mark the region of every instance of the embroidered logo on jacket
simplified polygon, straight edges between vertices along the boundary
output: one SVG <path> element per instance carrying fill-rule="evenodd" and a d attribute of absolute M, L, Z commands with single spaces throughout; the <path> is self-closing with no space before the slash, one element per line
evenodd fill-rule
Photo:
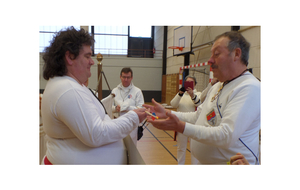
<path fill-rule="evenodd" d="M 129 96 L 128 94 L 128 99 L 132 98 L 132 97 L 131 93 Z"/>
<path fill-rule="evenodd" d="M 215 125 L 217 121 L 217 118 L 214 110 L 213 110 L 206 115 L 208 123 L 212 126 L 216 126 Z"/>

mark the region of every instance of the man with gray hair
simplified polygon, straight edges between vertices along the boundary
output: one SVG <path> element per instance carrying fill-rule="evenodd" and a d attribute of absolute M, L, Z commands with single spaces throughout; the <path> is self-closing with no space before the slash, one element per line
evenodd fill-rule
<path fill-rule="evenodd" d="M 190 113 L 177 112 L 166 110 L 153 99 L 154 106 L 144 105 L 157 115 L 161 119 L 153 121 L 149 118 L 148 122 L 152 123 L 156 128 L 164 130 L 173 130 L 192 138 L 191 145 L 191 153 L 198 159 L 200 164 L 227 164 L 233 155 L 240 153 L 248 160 L 249 164 L 258 164 L 260 119 L 260 82 L 247 69 L 250 45 L 239 32 L 231 31 L 217 36 L 211 49 L 211 56 L 208 61 L 211 66 L 214 77 L 220 81 L 212 86 L 207 95 L 206 99 L 197 109 L 197 111 Z"/>

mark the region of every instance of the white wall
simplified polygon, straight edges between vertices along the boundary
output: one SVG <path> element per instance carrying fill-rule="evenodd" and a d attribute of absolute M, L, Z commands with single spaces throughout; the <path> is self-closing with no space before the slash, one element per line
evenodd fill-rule
<path fill-rule="evenodd" d="M 111 89 L 117 86 L 120 82 L 120 72 L 123 67 L 130 67 L 133 71 L 133 81 L 134 85 L 144 90 L 157 91 L 161 91 L 162 67 L 162 59 L 144 58 L 126 58 L 128 57 L 115 58 L 105 57 L 102 62 L 103 66 L 103 70 L 107 79 Z M 96 85 L 97 77 L 96 79 L 97 73 L 97 67 L 96 63 L 93 67 L 92 77 L 90 78 L 92 87 Z M 108 90 L 108 88 L 103 78 L 103 90 Z"/>
<path fill-rule="evenodd" d="M 102 68 L 108 81 L 110 88 L 112 89 L 117 86 L 120 82 L 120 72 L 123 67 L 130 67 L 133 71 L 133 78 L 132 82 L 138 87 L 142 90 L 157 91 L 161 91 L 162 69 L 162 59 L 156 58 L 128 58 L 125 56 L 109 56 L 103 55 L 104 57 L 102 61 Z M 98 62 L 94 56 L 93 58 L 95 64 L 91 67 L 91 71 L 92 75 L 89 80 L 89 87 L 93 89 L 97 88 L 98 65 L 97 67 Z M 44 89 L 47 81 L 42 77 L 42 70 L 44 63 L 42 59 L 40 53 L 40 89 Z M 104 77 L 103 76 L 103 80 L 102 86 L 103 90 L 108 90 Z"/>

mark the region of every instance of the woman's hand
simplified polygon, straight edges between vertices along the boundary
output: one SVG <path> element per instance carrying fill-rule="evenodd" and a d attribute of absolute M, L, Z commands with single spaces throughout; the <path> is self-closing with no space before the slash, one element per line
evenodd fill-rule
<path fill-rule="evenodd" d="M 146 111 L 145 113 L 146 109 L 147 108 L 138 108 L 140 109 L 135 109 L 132 111 L 136 112 L 139 118 L 139 119 L 140 124 L 143 120 L 144 121 L 147 116 Z"/>

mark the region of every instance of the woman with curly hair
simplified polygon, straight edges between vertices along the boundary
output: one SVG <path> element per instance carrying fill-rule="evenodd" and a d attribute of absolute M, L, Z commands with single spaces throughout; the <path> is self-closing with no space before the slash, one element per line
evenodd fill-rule
<path fill-rule="evenodd" d="M 127 153 L 122 139 L 137 127 L 139 123 L 146 118 L 145 108 L 138 109 L 130 111 L 122 117 L 113 120 L 105 113 L 105 109 L 96 98 L 84 84 L 91 75 L 91 67 L 94 63 L 90 46 L 94 43 L 94 39 L 83 29 L 77 30 L 72 27 L 63 31 L 57 32 L 49 46 L 45 49 L 45 53 L 43 59 L 45 63 L 44 67 L 43 76 L 48 81 L 43 96 L 41 109 L 43 117 L 44 130 L 47 135 L 47 150 L 42 164 L 127 164 Z"/>

